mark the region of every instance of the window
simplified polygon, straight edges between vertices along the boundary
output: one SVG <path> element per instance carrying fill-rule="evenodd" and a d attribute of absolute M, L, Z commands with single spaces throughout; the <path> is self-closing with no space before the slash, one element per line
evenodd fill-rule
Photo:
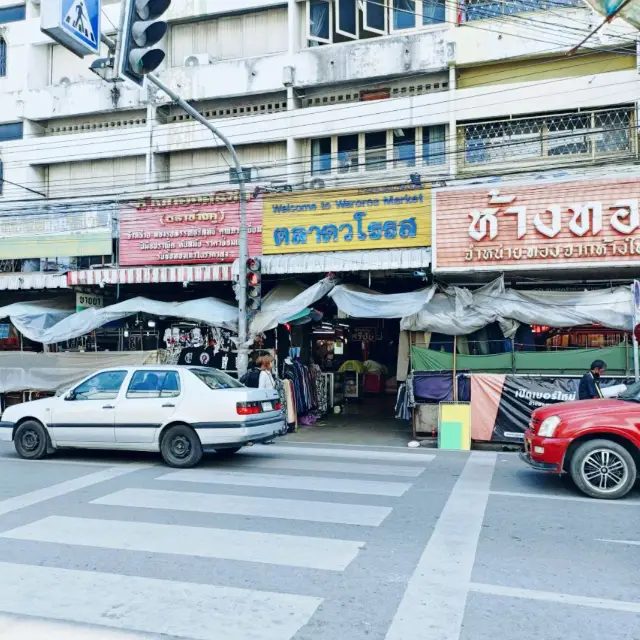
<path fill-rule="evenodd" d="M 244 385 L 239 382 L 225 373 L 216 369 L 191 368 L 190 371 L 210 388 L 214 390 L 232 388 L 244 388 Z"/>
<path fill-rule="evenodd" d="M 437 125 L 423 128 L 423 163 L 426 165 L 440 165 L 446 163 L 446 144 L 445 125 Z"/>
<path fill-rule="evenodd" d="M 445 0 L 422 0 L 422 5 L 423 9 L 422 16 L 422 23 L 424 26 L 445 23 Z"/>
<path fill-rule="evenodd" d="M 359 134 L 338 136 L 338 169 L 339 173 L 357 172 L 359 168 Z"/>
<path fill-rule="evenodd" d="M 357 0 L 336 0 L 336 33 L 354 39 L 358 39 L 359 35 L 359 19 L 358 4 Z"/>
<path fill-rule="evenodd" d="M 386 141 L 387 135 L 386 131 L 380 132 L 371 132 L 365 134 L 365 167 L 367 171 L 381 170 L 385 168 L 387 159 Z"/>
<path fill-rule="evenodd" d="M 6 41 L 0 36 L 0 77 L 5 77 L 7 74 L 7 48 Z"/>
<path fill-rule="evenodd" d="M 12 6 L 8 7 L 0 8 L 0 24 L 13 22 L 25 20 L 26 14 L 26 5 L 20 5 L 18 6 Z"/>
<path fill-rule="evenodd" d="M 23 125 L 22 121 L 17 123 L 8 123 L 0 124 L 0 142 L 3 142 L 15 140 L 21 140 L 23 137 Z"/>
<path fill-rule="evenodd" d="M 506 15 L 511 15 L 526 12 L 559 9 L 572 6 L 583 6 L 582 0 L 517 0 L 513 1 L 497 0 L 464 0 L 464 5 L 459 14 L 459 22 L 467 22 L 475 20 L 500 17 Z"/>
<path fill-rule="evenodd" d="M 328 0 L 310 0 L 307 2 L 308 38 L 311 42 L 330 43 L 333 30 L 332 20 L 333 16 L 333 4 Z"/>
<path fill-rule="evenodd" d="M 331 171 L 331 137 L 314 139 L 311 144 L 311 167 L 313 175 L 328 173 Z"/>
<path fill-rule="evenodd" d="M 407 167 L 414 167 L 416 163 L 416 131 L 414 127 L 410 129 L 395 129 L 393 132 L 393 146 L 394 168 Z"/>
<path fill-rule="evenodd" d="M 363 8 L 363 23 L 365 30 L 382 35 L 387 33 L 388 24 L 387 17 L 387 11 L 383 1 L 379 0 L 365 0 Z"/>
<path fill-rule="evenodd" d="M 69 399 L 77 401 L 94 400 L 111 400 L 116 399 L 127 373 L 126 371 L 109 371 L 97 374 L 74 389 Z"/>
<path fill-rule="evenodd" d="M 441 24 L 445 22 L 445 0 L 306 0 L 307 21 L 306 32 L 308 46 L 316 46 L 366 38 Z"/>
<path fill-rule="evenodd" d="M 167 398 L 178 397 L 180 394 L 180 385 L 178 372 L 158 370 L 158 371 L 140 370 L 135 372 L 132 378 L 127 391 L 126 397 L 132 399 Z"/>
<path fill-rule="evenodd" d="M 635 111 L 632 106 L 613 109 L 546 115 L 542 117 L 518 118 L 466 124 L 461 127 L 463 134 L 458 140 L 464 140 L 464 162 L 467 166 L 492 163 L 504 163 L 523 160 L 530 164 L 532 160 L 556 160 L 568 157 L 590 159 L 612 154 L 633 154 L 635 149 Z"/>
<path fill-rule="evenodd" d="M 400 127 L 387 131 L 348 134 L 311 140 L 312 159 L 312 173 L 328 173 L 347 174 L 365 171 L 378 171 L 388 169 L 412 169 L 418 166 L 443 166 L 447 163 L 446 124 L 421 127 Z M 613 140 L 607 143 L 613 145 Z M 333 163 L 331 158 L 337 158 Z"/>
<path fill-rule="evenodd" d="M 411 29 L 415 28 L 416 24 L 416 0 L 393 0 L 393 30 Z"/>

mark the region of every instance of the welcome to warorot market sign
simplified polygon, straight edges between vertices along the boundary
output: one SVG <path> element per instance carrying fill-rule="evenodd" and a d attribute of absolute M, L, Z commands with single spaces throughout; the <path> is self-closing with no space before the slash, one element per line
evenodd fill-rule
<path fill-rule="evenodd" d="M 559 182 L 513 183 L 436 190 L 434 197 L 434 270 L 442 272 L 475 271 L 529 270 L 569 267 L 640 265 L 640 177 L 611 180 L 579 180 Z"/>

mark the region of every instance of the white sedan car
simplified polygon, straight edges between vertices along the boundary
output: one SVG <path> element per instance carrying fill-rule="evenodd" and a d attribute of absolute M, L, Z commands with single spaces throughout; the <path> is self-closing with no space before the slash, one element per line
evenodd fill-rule
<path fill-rule="evenodd" d="M 109 449 L 160 452 L 169 466 L 185 468 L 198 464 L 204 452 L 214 451 L 219 454 L 231 454 L 248 444 L 269 441 L 284 430 L 285 425 L 277 392 L 246 387 L 223 372 L 209 368 L 173 366 L 139 366 L 108 369 L 95 373 L 62 395 L 8 407 L 0 420 L 0 441 L 14 442 L 15 449 L 22 458 L 38 459 L 58 449 L 69 448 Z"/>

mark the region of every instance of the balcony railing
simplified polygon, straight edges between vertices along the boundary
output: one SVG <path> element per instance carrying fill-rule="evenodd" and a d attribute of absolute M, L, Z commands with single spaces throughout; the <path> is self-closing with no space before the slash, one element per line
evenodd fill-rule
<path fill-rule="evenodd" d="M 583 0 L 465 0 L 461 7 L 458 17 L 458 22 L 463 23 L 483 19 L 499 17 L 527 12 L 551 10 L 575 6 L 584 6 Z"/>
<path fill-rule="evenodd" d="M 512 164 L 516 161 L 520 164 L 557 163 L 565 159 L 591 161 L 612 156 L 617 157 L 635 154 L 637 149 L 637 136 L 634 107 L 621 108 L 574 113 L 556 114 L 546 116 L 464 124 L 458 127 L 457 140 L 461 168 L 471 169 L 478 167 Z"/>

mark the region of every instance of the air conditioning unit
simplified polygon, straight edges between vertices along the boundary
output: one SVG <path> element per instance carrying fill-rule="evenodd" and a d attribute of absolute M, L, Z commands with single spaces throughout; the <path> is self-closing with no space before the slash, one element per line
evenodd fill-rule
<path fill-rule="evenodd" d="M 213 62 L 213 58 L 207 53 L 203 54 L 193 54 L 185 57 L 184 61 L 183 66 L 188 67 L 192 67 L 205 66 L 210 64 Z"/>

